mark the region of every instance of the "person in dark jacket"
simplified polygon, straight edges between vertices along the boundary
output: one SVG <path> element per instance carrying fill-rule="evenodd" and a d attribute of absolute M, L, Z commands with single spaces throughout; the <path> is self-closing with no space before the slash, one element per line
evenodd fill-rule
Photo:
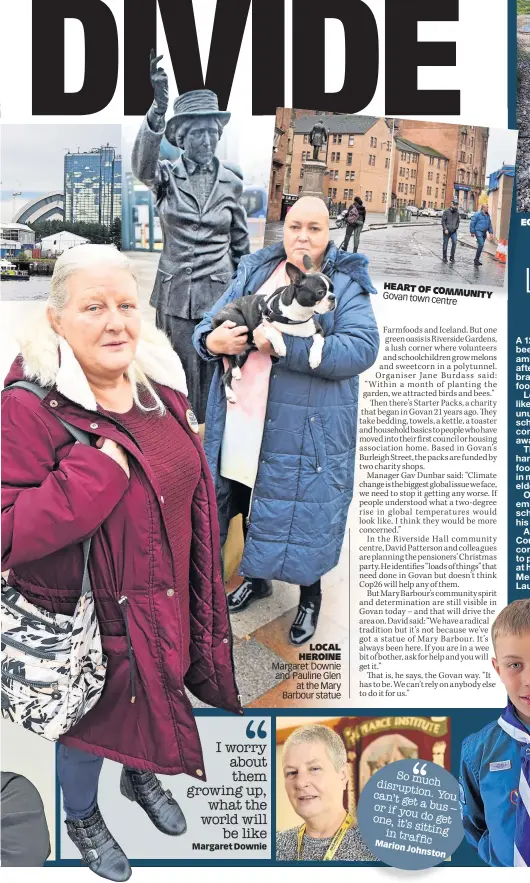
<path fill-rule="evenodd" d="M 241 202 L 243 186 L 240 176 L 214 156 L 217 145 L 231 113 L 219 111 L 217 97 L 211 90 L 198 90 L 181 94 L 174 103 L 174 116 L 165 124 L 165 115 L 168 105 L 168 78 L 164 70 L 156 66 L 161 57 L 151 59 L 151 78 L 154 90 L 154 101 L 141 126 L 132 151 L 132 168 L 134 175 L 155 193 L 164 242 L 150 303 L 156 309 L 156 325 L 167 333 L 184 366 L 191 405 L 200 423 L 204 422 L 207 397 L 213 369 L 198 357 L 191 342 L 194 327 L 226 289 L 241 257 L 250 251 L 245 210 Z M 175 163 L 158 158 L 164 133 L 169 143 L 184 150 Z"/>
<path fill-rule="evenodd" d="M 47 310 L 19 330 L 20 353 L 9 372 L 5 386 L 26 378 L 49 390 L 43 401 L 26 389 L 10 388 L 2 394 L 2 569 L 10 569 L 8 579 L 31 604 L 71 616 L 81 591 L 84 539 L 92 537 L 89 568 L 104 652 L 108 659 L 105 687 L 96 705 L 61 738 L 56 761 L 69 834 L 92 870 L 107 879 L 126 880 L 131 873 L 128 860 L 108 830 L 97 805 L 98 779 L 104 757 L 123 764 L 119 790 L 129 799 L 138 803 L 158 829 L 174 836 L 186 830 L 183 814 L 170 792 L 165 792 L 155 774 L 185 774 L 204 780 L 204 766 L 199 738 L 186 688 L 207 704 L 241 713 L 232 662 L 230 629 L 221 570 L 221 555 L 214 488 L 198 433 L 198 423 L 188 404 L 183 369 L 164 333 L 142 322 L 136 283 L 127 258 L 111 246 L 85 245 L 66 251 L 55 264 Z M 57 417 L 92 435 L 93 446 L 76 443 Z"/>
<path fill-rule="evenodd" d="M 367 273 L 367 258 L 339 251 L 329 239 L 329 216 L 323 200 L 305 196 L 295 203 L 285 221 L 283 241 L 243 258 L 229 289 L 195 329 L 194 342 L 202 357 L 218 363 L 208 402 L 204 448 L 215 479 L 222 538 L 226 537 L 230 518 L 241 512 L 247 520 L 246 539 L 240 570 L 245 582 L 229 596 L 229 611 L 236 612 L 271 593 L 270 579 L 301 585 L 299 607 L 288 637 L 294 645 L 308 641 L 315 632 L 321 601 L 321 577 L 338 564 L 353 490 L 359 375 L 373 364 L 377 356 L 379 337 L 368 294 L 376 292 Z M 223 371 L 223 355 L 239 352 L 246 346 L 246 330 L 225 322 L 213 332 L 213 316 L 227 304 L 246 294 L 271 292 L 288 281 L 284 268 L 287 260 L 302 269 L 305 254 L 333 281 L 336 309 L 318 318 L 325 334 L 322 362 L 314 369 L 309 366 L 309 350 L 313 340 L 283 334 L 287 355 L 277 358 L 260 327 L 253 334 L 259 352 L 250 354 L 237 387 L 238 405 L 228 405 L 220 378 Z"/>
<path fill-rule="evenodd" d="M 347 252 L 350 239 L 353 234 L 354 238 L 353 252 L 357 254 L 359 245 L 361 232 L 363 228 L 366 217 L 366 209 L 361 198 L 357 195 L 349 209 L 346 217 L 347 223 L 345 237 L 341 248 Z M 357 219 L 352 223 L 348 220 L 353 214 L 357 214 Z"/>
<path fill-rule="evenodd" d="M 443 242 L 443 262 L 447 264 L 447 252 L 449 239 L 451 242 L 451 249 L 450 260 L 453 264 L 455 260 L 455 254 L 457 243 L 457 232 L 460 222 L 459 207 L 458 200 L 453 199 L 451 206 L 445 209 L 442 216 Z"/>
<path fill-rule="evenodd" d="M 42 799 L 35 785 L 21 774 L 1 771 L 1 863 L 3 867 L 42 867 L 50 854 L 50 840 Z"/>
<path fill-rule="evenodd" d="M 473 215 L 470 224 L 470 232 L 472 236 L 476 237 L 477 243 L 477 248 L 474 261 L 474 265 L 477 267 L 482 265 L 480 258 L 488 235 L 493 236 L 493 229 L 490 216 L 488 212 L 488 206 L 484 203 L 478 212 Z"/>

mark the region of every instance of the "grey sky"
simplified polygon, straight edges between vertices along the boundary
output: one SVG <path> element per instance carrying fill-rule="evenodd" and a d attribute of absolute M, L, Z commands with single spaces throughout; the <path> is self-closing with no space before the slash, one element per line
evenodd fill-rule
<path fill-rule="evenodd" d="M 517 141 L 517 132 L 513 130 L 495 129 L 489 129 L 489 135 L 488 150 L 486 168 L 487 177 L 492 172 L 501 168 L 503 164 L 508 165 L 515 165 Z"/>
<path fill-rule="evenodd" d="M 63 159 L 67 147 L 70 151 L 85 150 L 109 143 L 121 154 L 121 126 L 99 124 L 61 125 L 39 124 L 19 125 L 3 124 L 1 128 L 1 188 L 4 193 L 4 197 L 14 190 L 46 192 L 56 188 L 63 190 Z"/>

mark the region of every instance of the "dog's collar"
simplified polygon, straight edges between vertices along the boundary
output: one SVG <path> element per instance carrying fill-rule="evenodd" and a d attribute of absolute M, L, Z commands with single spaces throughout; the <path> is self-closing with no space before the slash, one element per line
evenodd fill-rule
<path fill-rule="evenodd" d="M 311 320 L 312 316 L 304 320 L 292 320 L 279 311 L 278 304 L 285 287 L 277 293 L 274 293 L 260 303 L 260 311 L 262 315 L 267 321 L 290 325 L 298 325 L 305 324 Z"/>

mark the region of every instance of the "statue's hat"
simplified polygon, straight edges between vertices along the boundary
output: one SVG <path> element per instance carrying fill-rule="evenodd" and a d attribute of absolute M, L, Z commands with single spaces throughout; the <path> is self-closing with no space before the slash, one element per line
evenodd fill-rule
<path fill-rule="evenodd" d="M 228 111 L 219 111 L 217 94 L 210 90 L 205 89 L 190 91 L 182 94 L 175 100 L 173 108 L 174 115 L 167 123 L 165 133 L 166 138 L 171 144 L 178 146 L 176 140 L 176 133 L 181 123 L 188 119 L 207 116 L 215 116 L 224 126 L 228 121 L 231 115 Z"/>

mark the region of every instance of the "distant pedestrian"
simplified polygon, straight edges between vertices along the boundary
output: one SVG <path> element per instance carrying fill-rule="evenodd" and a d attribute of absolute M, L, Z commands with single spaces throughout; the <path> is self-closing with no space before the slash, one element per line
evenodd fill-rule
<path fill-rule="evenodd" d="M 352 233 L 354 237 L 354 243 L 353 252 L 356 253 L 359 247 L 360 235 L 364 225 L 366 217 L 366 209 L 361 198 L 357 196 L 348 210 L 346 220 L 347 224 L 345 237 L 341 247 L 344 251 L 348 251 L 348 246 Z"/>
<path fill-rule="evenodd" d="M 458 207 L 458 200 L 454 199 L 450 207 L 445 209 L 442 216 L 443 240 L 443 262 L 447 264 L 447 252 L 449 240 L 451 240 L 451 247 L 450 262 L 454 264 L 455 258 L 455 254 L 457 243 L 457 231 L 460 221 L 460 217 Z"/>
<path fill-rule="evenodd" d="M 470 231 L 471 235 L 476 237 L 477 243 L 477 248 L 474 261 L 474 265 L 477 267 L 482 265 L 480 258 L 488 234 L 493 236 L 493 229 L 487 205 L 483 204 L 478 212 L 473 215 L 470 224 Z"/>

